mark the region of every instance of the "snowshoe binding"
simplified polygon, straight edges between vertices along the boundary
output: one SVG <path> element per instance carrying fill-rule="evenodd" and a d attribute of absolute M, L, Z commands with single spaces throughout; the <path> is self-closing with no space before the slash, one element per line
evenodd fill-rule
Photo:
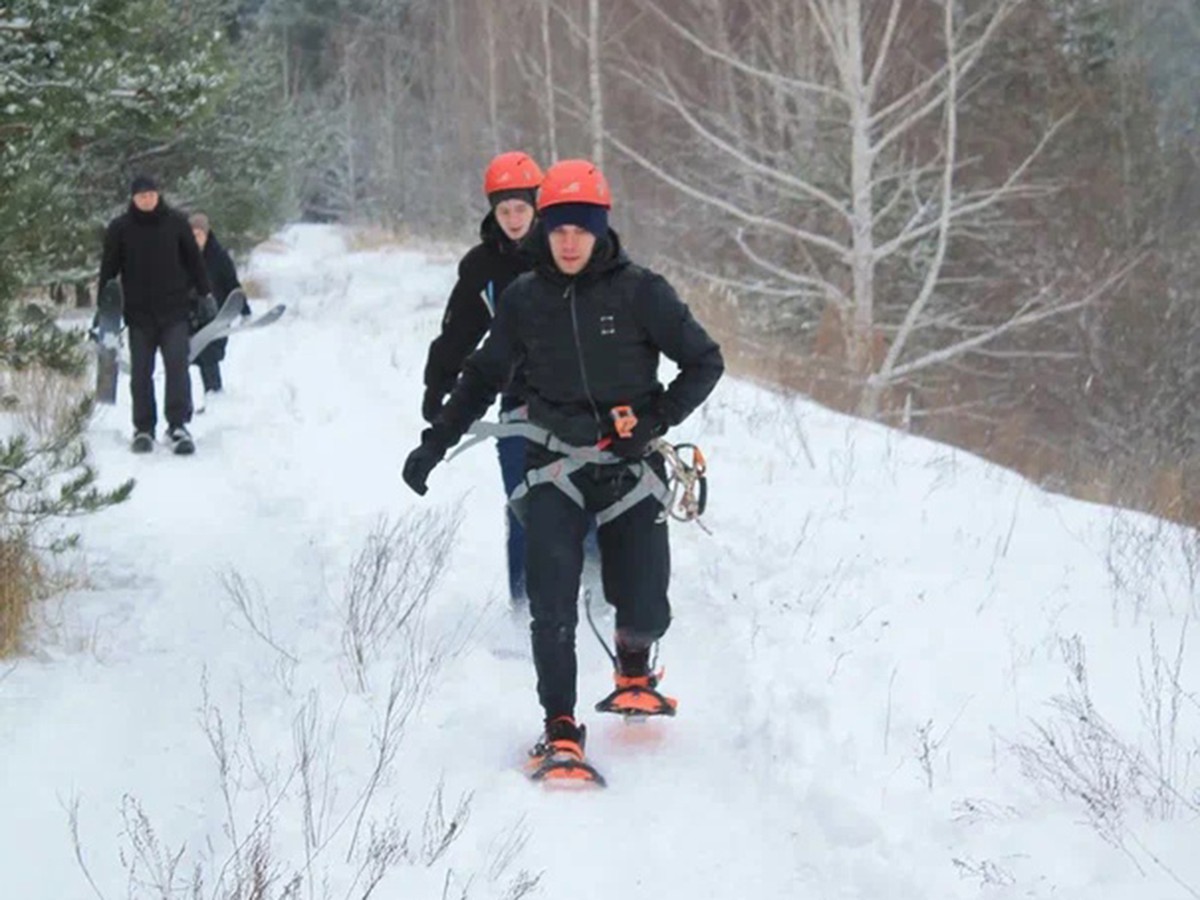
<path fill-rule="evenodd" d="M 622 715 L 627 719 L 642 719 L 652 716 L 675 716 L 678 701 L 657 691 L 657 686 L 663 672 L 635 676 L 623 675 L 618 672 L 614 674 L 615 689 L 595 705 L 596 711 Z"/>
<path fill-rule="evenodd" d="M 600 712 L 616 713 L 625 717 L 627 721 L 639 721 L 651 716 L 675 716 L 678 701 L 655 690 L 663 675 L 663 671 L 653 672 L 650 661 L 650 644 L 619 629 L 615 636 L 615 656 L 616 670 L 614 674 L 615 689 L 607 696 L 596 704 L 595 709 Z"/>
<path fill-rule="evenodd" d="M 585 760 L 584 747 L 586 740 L 586 728 L 569 716 L 559 716 L 547 722 L 543 736 L 529 751 L 525 769 L 529 778 L 533 781 L 556 787 L 606 787 L 606 782 L 598 771 Z"/>

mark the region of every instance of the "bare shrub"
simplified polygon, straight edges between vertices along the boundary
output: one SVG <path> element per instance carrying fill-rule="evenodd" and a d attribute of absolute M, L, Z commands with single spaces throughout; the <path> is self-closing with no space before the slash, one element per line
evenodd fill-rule
<path fill-rule="evenodd" d="M 1200 589 L 1200 529 L 1188 527 L 1178 528 L 1178 542 L 1180 557 L 1183 562 L 1183 568 L 1187 581 L 1189 601 L 1189 612 L 1195 614 L 1200 611 L 1197 607 L 1197 596 Z"/>
<path fill-rule="evenodd" d="M 400 867 L 423 868 L 446 866 L 445 885 L 459 884 L 450 856 L 470 820 L 472 795 L 468 792 L 448 802 L 442 782 L 428 796 L 420 823 L 408 826 L 397 810 L 399 799 L 383 788 L 396 782 L 403 736 L 457 645 L 449 637 L 430 638 L 425 620 L 427 599 L 442 574 L 459 521 L 458 514 L 426 514 L 377 523 L 352 565 L 340 614 L 357 679 L 326 713 L 322 695 L 315 690 L 294 702 L 290 749 L 271 757 L 255 744 L 240 689 L 236 712 L 221 708 L 211 697 L 207 672 L 201 682 L 200 725 L 214 760 L 224 819 L 219 834 L 210 834 L 200 847 L 175 844 L 161 835 L 138 799 L 131 793 L 122 805 L 123 832 L 120 856 L 129 900 L 166 900 L 177 897 L 219 900 L 369 900 Z M 535 890 L 541 877 L 523 870 L 510 875 L 526 839 L 520 821 L 493 848 L 482 871 L 469 873 L 456 897 L 475 898 L 484 884 L 490 898 L 518 900 Z M 225 589 L 253 633 L 276 652 L 278 664 L 294 671 L 301 660 L 273 635 L 265 601 L 236 572 L 225 577 Z M 107 898 L 87 867 L 76 799 L 67 810 L 77 862 L 97 898 Z M 367 675 L 387 656 L 387 690 L 370 692 Z M 362 733 L 343 734 L 343 721 L 373 721 L 368 740 Z M 361 707 L 358 715 L 344 716 L 348 704 Z M 282 823 L 291 839 L 287 846 L 280 836 Z M 294 697 L 289 683 L 283 685 L 286 697 Z"/>
<path fill-rule="evenodd" d="M 345 601 L 342 647 L 359 690 L 367 690 L 370 665 L 382 656 L 397 636 L 411 643 L 420 640 L 420 621 L 434 588 L 444 573 L 461 520 L 460 511 L 428 510 L 409 514 L 395 521 L 384 518 L 377 522 L 368 536 L 364 547 L 352 562 L 344 590 Z"/>
<path fill-rule="evenodd" d="M 256 587 L 252 588 L 238 572 L 231 570 L 222 576 L 222 582 L 225 592 L 251 631 L 281 656 L 281 665 L 286 663 L 293 665 L 299 663 L 295 653 L 281 646 L 273 634 L 268 604 L 262 594 L 261 590 Z"/>
<path fill-rule="evenodd" d="M 0 441 L 0 658 L 25 652 L 38 619 L 39 604 L 69 586 L 72 581 L 54 561 L 55 553 L 70 546 L 72 538 L 51 538 L 47 530 L 52 520 L 100 508 L 114 498 L 126 496 L 131 484 L 106 498 L 92 488 L 94 474 L 86 464 L 86 452 L 78 442 L 89 411 L 79 403 L 82 390 L 80 378 L 39 365 L 30 365 L 22 369 L 0 369 L 0 392 L 16 436 Z"/>
<path fill-rule="evenodd" d="M 35 606 L 45 595 L 45 581 L 43 563 L 30 545 L 27 536 L 19 531 L 8 532 L 6 528 L 4 536 L 0 536 L 0 659 L 15 655 L 25 650 L 29 629 L 35 618 Z"/>
<path fill-rule="evenodd" d="M 10 405 L 18 425 L 41 441 L 49 440 L 63 429 L 86 390 L 81 376 L 65 374 L 41 365 L 33 365 L 22 369 L 0 369 L 1 393 L 11 398 Z"/>
<path fill-rule="evenodd" d="M 1171 522 L 1117 509 L 1111 513 L 1105 550 L 1105 561 L 1112 592 L 1113 617 L 1116 621 L 1123 610 L 1131 611 L 1136 624 L 1152 603 L 1160 602 L 1166 611 L 1176 614 L 1197 612 L 1196 603 L 1200 577 L 1200 531 Z M 1186 609 L 1179 609 L 1178 595 L 1186 592 Z M 1180 584 L 1173 581 L 1181 575 Z"/>
<path fill-rule="evenodd" d="M 1132 610 L 1134 623 L 1139 622 L 1146 606 L 1161 583 L 1160 572 L 1163 528 L 1172 527 L 1160 521 L 1154 529 L 1145 527 L 1140 516 L 1132 516 L 1120 510 L 1114 510 L 1109 522 L 1105 561 L 1112 589 L 1113 617 L 1118 618 L 1123 604 Z"/>
<path fill-rule="evenodd" d="M 1036 784 L 1077 804 L 1102 839 L 1124 850 L 1132 836 L 1126 819 L 1132 806 L 1140 809 L 1146 816 L 1169 820 L 1185 809 L 1191 814 L 1200 813 L 1200 807 L 1189 785 L 1198 748 L 1184 749 L 1179 735 L 1181 690 L 1178 678 L 1182 666 L 1184 637 L 1182 632 L 1178 652 L 1170 664 L 1162 656 L 1152 630 L 1150 664 L 1142 666 L 1141 693 L 1143 720 L 1149 729 L 1150 751 L 1143 750 L 1140 740 L 1128 738 L 1099 713 L 1089 690 L 1085 647 L 1078 636 L 1059 641 L 1070 675 L 1066 694 L 1054 697 L 1049 703 L 1056 714 L 1050 721 L 1035 723 L 1034 737 L 1013 747 L 1024 774 Z"/>
<path fill-rule="evenodd" d="M 962 706 L 949 724 L 936 737 L 933 732 L 935 723 L 930 718 L 916 728 L 916 736 L 917 740 L 915 749 L 916 757 L 923 774 L 923 779 L 929 792 L 934 789 L 934 764 L 953 730 L 965 711 L 969 702 L 968 700 Z"/>
<path fill-rule="evenodd" d="M 231 717 L 212 702 L 205 682 L 201 722 L 216 764 L 225 817 L 219 833 L 195 847 L 167 840 L 137 797 L 127 794 L 121 806 L 122 831 L 119 855 L 128 900 L 170 900 L 177 897 L 219 900 L 296 900 L 300 898 L 370 900 L 399 868 L 447 865 L 447 885 L 457 878 L 445 857 L 468 828 L 472 796 L 467 792 L 448 805 L 442 782 L 431 792 L 419 825 L 407 827 L 393 802 L 377 813 L 378 787 L 396 775 L 401 721 L 420 701 L 407 680 L 396 677 L 377 714 L 379 721 L 374 737 L 374 766 L 360 786 L 345 785 L 346 762 L 338 751 L 360 743 L 358 737 L 338 734 L 341 710 L 326 718 L 316 695 L 307 696 L 294 713 L 292 756 L 273 767 L 264 766 L 262 748 L 255 748 L 241 708 Z M 475 897 L 476 875 L 492 886 L 488 897 L 518 900 L 536 889 L 540 876 L 513 869 L 525 841 L 524 823 L 519 821 L 493 842 L 485 869 L 466 879 L 461 898 Z M 98 900 L 109 897 L 87 866 L 76 797 L 66 809 L 76 861 Z M 289 854 L 280 836 L 279 823 L 298 824 L 302 849 Z"/>
<path fill-rule="evenodd" d="M 1011 872 L 1000 865 L 990 860 L 976 860 L 970 857 L 960 858 L 952 858 L 953 864 L 963 879 L 971 878 L 978 881 L 980 888 L 993 887 L 1008 887 L 1014 885 L 1016 881 Z"/>
<path fill-rule="evenodd" d="M 1150 658 L 1148 664 L 1139 658 L 1139 684 L 1143 724 L 1149 734 L 1151 759 L 1157 778 L 1151 794 L 1146 800 L 1148 812 L 1159 819 L 1168 820 L 1174 818 L 1181 804 L 1196 809 L 1194 801 L 1181 794 L 1190 780 L 1192 764 L 1200 757 L 1200 744 L 1186 751 L 1181 744 L 1180 723 L 1184 696 L 1181 680 L 1188 622 L 1184 620 L 1174 655 L 1169 659 L 1161 652 L 1156 628 L 1150 628 Z"/>

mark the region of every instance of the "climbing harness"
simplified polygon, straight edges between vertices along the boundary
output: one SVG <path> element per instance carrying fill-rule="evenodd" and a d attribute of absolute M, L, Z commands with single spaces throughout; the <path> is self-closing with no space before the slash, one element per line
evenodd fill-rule
<path fill-rule="evenodd" d="M 650 451 L 659 453 L 666 463 L 667 479 L 665 483 L 646 459 L 630 460 L 608 451 L 609 439 L 595 446 L 575 446 L 562 441 L 547 429 L 528 421 L 527 406 L 501 414 L 499 422 L 477 422 L 466 432 L 471 436 L 448 457 L 448 461 L 473 446 L 490 438 L 522 437 L 561 457 L 545 465 L 529 471 L 509 497 L 510 506 L 520 503 L 532 488 L 543 483 L 553 484 L 581 508 L 585 506 L 583 495 L 569 477 L 587 465 L 624 465 L 635 469 L 638 478 L 635 486 L 616 502 L 594 515 L 598 526 L 613 520 L 648 497 L 654 497 L 663 508 L 662 521 L 668 516 L 682 522 L 698 521 L 705 508 L 707 497 L 706 462 L 702 452 L 693 444 L 672 445 L 659 437 L 649 443 Z"/>

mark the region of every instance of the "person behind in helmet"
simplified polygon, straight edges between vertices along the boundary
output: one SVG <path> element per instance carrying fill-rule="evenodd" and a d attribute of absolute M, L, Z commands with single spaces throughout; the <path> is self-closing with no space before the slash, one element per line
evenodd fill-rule
<path fill-rule="evenodd" d="M 532 258 L 520 248 L 534 221 L 536 193 L 543 177 L 542 169 L 525 153 L 514 151 L 497 155 L 484 170 L 484 190 L 491 208 L 480 225 L 480 242 L 467 252 L 458 265 L 458 277 L 449 298 L 439 333 L 430 345 L 424 372 L 423 418 L 429 422 L 435 421 L 462 368 L 463 363 L 490 328 L 496 312 L 497 300 L 511 282 L 532 266 Z M 507 557 L 510 601 L 518 610 L 526 606 L 525 554 L 524 531 L 519 521 L 508 511 Z M 510 495 L 524 473 L 524 438 L 507 436 L 496 443 L 506 495 Z M 501 413 L 508 413 L 522 404 L 518 383 L 508 387 L 501 399 Z"/>
<path fill-rule="evenodd" d="M 665 478 L 662 455 L 653 451 L 655 439 L 690 415 L 707 397 L 724 371 L 720 349 L 662 276 L 631 262 L 607 219 L 612 200 L 604 175 L 587 160 L 566 160 L 548 169 L 538 195 L 539 222 L 526 244 L 536 256 L 535 270 L 518 278 L 500 298 L 497 318 L 483 346 L 468 358 L 452 394 L 405 462 L 404 481 L 419 494 L 426 493 L 429 473 L 507 385 L 515 366 L 522 372 L 529 420 L 572 448 L 610 447 L 606 461 L 585 464 L 572 473 L 567 489 L 551 480 L 535 483 L 525 496 L 528 586 L 538 695 L 544 716 L 544 733 L 531 755 L 566 752 L 582 761 L 584 731 L 575 719 L 577 596 L 583 560 L 582 546 L 590 517 L 615 504 L 639 483 L 647 468 Z M 648 496 L 602 524 L 598 532 L 605 597 L 616 607 L 616 682 L 619 689 L 651 690 L 658 684 L 649 663 L 650 649 L 669 627 L 669 545 L 665 518 L 659 500 Z M 525 469 L 531 473 L 570 456 L 530 442 Z M 680 369 L 667 388 L 658 381 L 658 363 L 664 354 Z M 613 411 L 628 405 L 637 417 L 632 431 L 617 427 Z M 675 701 L 660 696 L 660 712 L 674 713 Z"/>

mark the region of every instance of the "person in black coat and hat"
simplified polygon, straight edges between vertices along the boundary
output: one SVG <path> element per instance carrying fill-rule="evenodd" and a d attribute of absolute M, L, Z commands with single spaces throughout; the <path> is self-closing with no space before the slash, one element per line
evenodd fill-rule
<path fill-rule="evenodd" d="M 210 220 L 206 214 L 198 212 L 191 215 L 188 220 L 197 244 L 200 248 L 218 309 L 223 306 L 230 293 L 241 286 L 234 262 L 211 228 Z M 199 368 L 206 397 L 223 391 L 223 381 L 220 365 L 226 354 L 227 338 L 222 338 L 212 342 L 200 352 L 193 363 Z M 240 312 L 242 316 L 249 316 L 251 312 L 247 304 L 243 301 Z"/>
<path fill-rule="evenodd" d="M 123 315 L 129 338 L 134 435 L 132 450 L 141 453 L 153 450 L 158 416 L 153 380 L 157 353 L 162 355 L 166 382 L 164 409 L 168 427 L 166 435 L 175 453 L 190 454 L 196 447 L 186 427 L 194 414 L 188 370 L 189 318 L 196 315 L 209 319 L 216 315 L 215 303 L 199 247 L 183 214 L 171 208 L 160 196 L 157 183 L 149 176 L 139 175 L 132 180 L 130 207 L 106 227 L 99 278 L 100 289 L 119 276 L 123 295 Z"/>

